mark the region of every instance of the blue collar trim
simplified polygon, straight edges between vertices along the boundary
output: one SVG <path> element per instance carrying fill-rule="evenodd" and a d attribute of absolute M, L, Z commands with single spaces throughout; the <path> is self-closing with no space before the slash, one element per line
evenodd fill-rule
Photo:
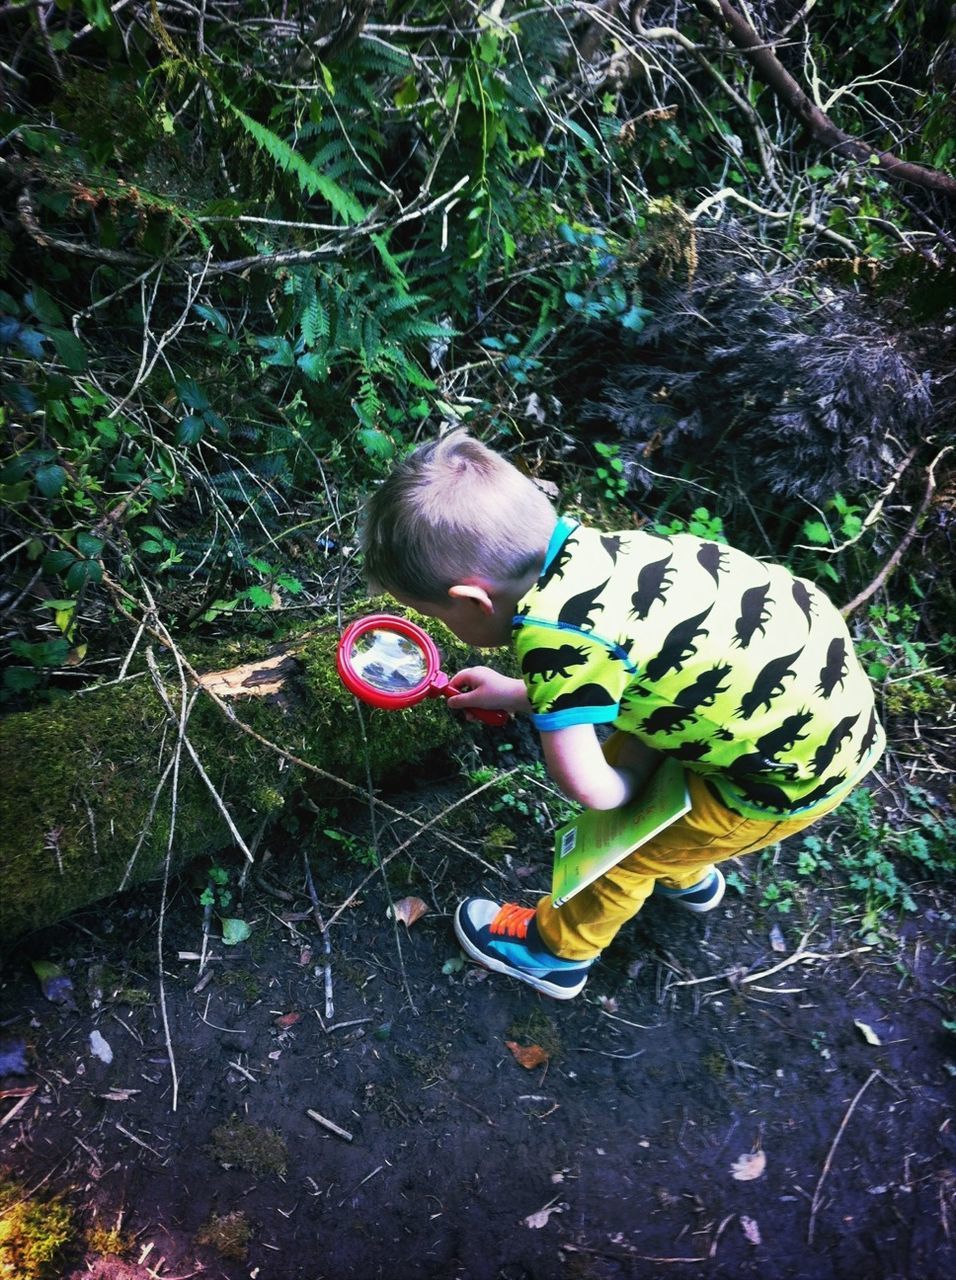
<path fill-rule="evenodd" d="M 559 553 L 565 542 L 572 532 L 580 526 L 580 521 L 561 515 L 558 519 L 549 542 L 542 570 L 542 575 L 546 572 Z"/>

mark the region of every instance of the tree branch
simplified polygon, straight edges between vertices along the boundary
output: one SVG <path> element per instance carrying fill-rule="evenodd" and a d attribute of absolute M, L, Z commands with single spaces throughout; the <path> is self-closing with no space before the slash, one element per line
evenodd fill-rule
<path fill-rule="evenodd" d="M 938 170 L 903 160 L 888 151 L 878 151 L 837 127 L 825 112 L 813 102 L 779 60 L 771 47 L 765 44 L 744 16 L 726 0 L 694 0 L 696 8 L 708 18 L 719 18 L 734 46 L 747 54 L 758 75 L 782 102 L 810 131 L 818 143 L 835 153 L 859 164 L 871 165 L 891 179 L 907 182 L 956 199 L 956 179 Z"/>

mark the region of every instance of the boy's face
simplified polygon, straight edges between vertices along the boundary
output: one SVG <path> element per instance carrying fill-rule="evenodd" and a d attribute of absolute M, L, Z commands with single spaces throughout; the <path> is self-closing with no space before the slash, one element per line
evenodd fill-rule
<path fill-rule="evenodd" d="M 438 619 L 462 642 L 470 646 L 479 648 L 500 647 L 508 644 L 511 636 L 511 625 L 514 608 L 503 601 L 495 601 L 485 589 L 453 587 L 446 602 L 422 601 L 392 593 L 400 603 L 426 616 Z"/>

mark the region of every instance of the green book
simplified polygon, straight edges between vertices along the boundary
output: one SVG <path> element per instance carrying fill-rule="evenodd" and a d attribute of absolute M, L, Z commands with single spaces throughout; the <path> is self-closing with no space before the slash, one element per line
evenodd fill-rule
<path fill-rule="evenodd" d="M 676 760 L 665 758 L 641 793 L 634 799 L 617 809 L 601 811 L 588 810 L 556 831 L 552 887 L 553 906 L 559 907 L 637 848 L 644 844 L 689 811 L 691 802 L 683 766 Z"/>

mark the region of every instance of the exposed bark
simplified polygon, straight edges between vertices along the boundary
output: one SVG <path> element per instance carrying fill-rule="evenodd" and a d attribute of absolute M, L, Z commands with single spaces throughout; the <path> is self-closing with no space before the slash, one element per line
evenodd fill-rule
<path fill-rule="evenodd" d="M 903 160 L 888 151 L 878 151 L 837 127 L 825 112 L 813 102 L 777 57 L 773 48 L 762 39 L 743 15 L 726 0 L 693 0 L 699 11 L 709 18 L 718 17 L 735 47 L 745 52 L 761 78 L 780 100 L 809 130 L 820 145 L 834 153 L 859 164 L 872 165 L 888 177 L 956 198 L 956 179 L 938 170 Z"/>

